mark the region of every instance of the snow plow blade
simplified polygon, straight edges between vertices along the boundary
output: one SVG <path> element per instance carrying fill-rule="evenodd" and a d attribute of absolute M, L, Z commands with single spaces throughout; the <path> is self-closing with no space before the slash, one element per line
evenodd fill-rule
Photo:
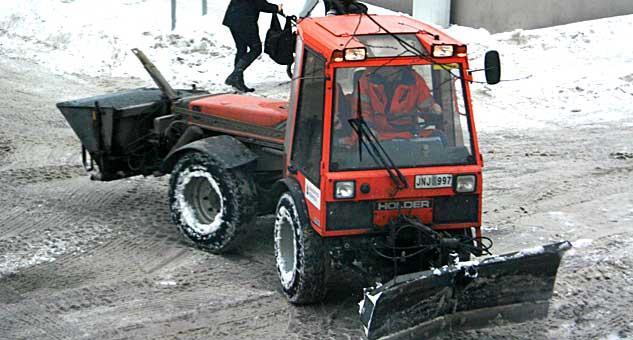
<path fill-rule="evenodd" d="M 564 252 L 572 247 L 569 242 L 562 242 L 508 254 L 486 258 L 480 261 L 465 262 L 433 270 L 398 276 L 380 287 L 366 290 L 360 306 L 360 315 L 368 339 L 423 339 L 431 337 L 443 331 L 486 327 L 492 323 L 505 322 L 519 322 L 546 317 L 559 265 Z"/>

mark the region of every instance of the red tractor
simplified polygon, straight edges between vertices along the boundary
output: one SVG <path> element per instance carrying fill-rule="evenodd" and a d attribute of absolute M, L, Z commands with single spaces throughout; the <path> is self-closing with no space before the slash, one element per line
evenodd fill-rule
<path fill-rule="evenodd" d="M 324 300 L 329 269 L 350 266 L 379 286 L 366 290 L 360 316 L 370 339 L 405 330 L 418 337 L 448 327 L 476 324 L 499 316 L 516 321 L 545 316 L 560 260 L 569 243 L 565 242 L 517 253 L 468 262 L 472 256 L 490 255 L 491 241 L 481 233 L 482 177 L 483 162 L 477 139 L 468 83 L 473 82 L 465 45 L 436 29 L 406 16 L 377 16 L 365 14 L 303 19 L 297 26 L 296 60 L 289 102 L 235 94 L 213 94 L 198 90 L 173 90 L 142 52 L 133 50 L 161 89 L 139 89 L 57 104 L 83 144 L 84 164 L 95 180 L 108 181 L 139 175 L 171 175 L 169 198 L 172 219 L 183 234 L 204 250 L 222 254 L 240 243 L 257 215 L 275 213 L 274 242 L 280 284 L 289 301 L 298 305 Z M 489 84 L 500 82 L 499 54 L 493 51 L 486 55 L 485 71 Z"/>

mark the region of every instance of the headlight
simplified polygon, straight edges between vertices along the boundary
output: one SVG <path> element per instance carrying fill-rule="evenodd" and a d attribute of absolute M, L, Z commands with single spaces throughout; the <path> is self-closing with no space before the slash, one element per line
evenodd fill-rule
<path fill-rule="evenodd" d="M 440 57 L 452 57 L 454 54 L 454 46 L 452 45 L 433 45 L 433 57 L 439 58 Z"/>
<path fill-rule="evenodd" d="M 462 176 L 457 177 L 455 190 L 459 193 L 465 193 L 474 192 L 476 187 L 476 176 L 474 175 L 466 175 Z"/>
<path fill-rule="evenodd" d="M 336 199 L 347 199 L 354 198 L 355 194 L 355 182 L 353 181 L 338 181 L 340 182 L 335 182 L 335 193 L 334 195 Z"/>
<path fill-rule="evenodd" d="M 364 48 L 352 48 L 348 49 L 345 49 L 345 60 L 348 61 L 361 61 L 366 59 L 366 49 Z"/>

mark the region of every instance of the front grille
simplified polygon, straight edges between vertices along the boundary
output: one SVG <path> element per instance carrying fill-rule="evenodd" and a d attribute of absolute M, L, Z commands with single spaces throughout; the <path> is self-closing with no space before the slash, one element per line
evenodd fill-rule
<path fill-rule="evenodd" d="M 479 196 L 475 195 L 456 195 L 458 196 L 444 197 L 438 197 L 433 199 L 433 220 L 434 224 L 453 223 L 460 223 L 477 222 L 479 215 Z"/>
<path fill-rule="evenodd" d="M 339 202 L 327 203 L 327 230 L 333 231 L 338 230 L 367 229 L 371 228 L 373 225 L 373 201 L 351 201 L 349 202 Z"/>

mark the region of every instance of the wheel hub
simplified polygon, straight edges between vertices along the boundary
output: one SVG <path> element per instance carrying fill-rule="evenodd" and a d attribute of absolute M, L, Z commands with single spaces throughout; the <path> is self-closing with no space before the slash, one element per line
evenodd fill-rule
<path fill-rule="evenodd" d="M 201 224 L 209 224 L 213 222 L 215 218 L 221 211 L 221 206 L 219 203 L 219 198 L 206 177 L 196 177 L 189 182 L 185 189 L 185 197 L 186 199 L 194 210 L 196 217 Z"/>
<path fill-rule="evenodd" d="M 205 235 L 211 234 L 217 230 L 223 222 L 223 200 L 219 186 L 215 180 L 207 171 L 196 171 L 184 173 L 176 191 L 176 199 L 182 214 L 182 218 L 184 223 L 198 233 Z"/>
<path fill-rule="evenodd" d="M 289 288 L 293 280 L 296 269 L 296 251 L 297 253 L 296 244 L 295 233 L 290 214 L 283 206 L 278 213 L 278 219 L 276 223 L 277 235 L 276 234 L 278 249 L 277 258 L 280 277 L 282 284 L 285 288 Z"/>

